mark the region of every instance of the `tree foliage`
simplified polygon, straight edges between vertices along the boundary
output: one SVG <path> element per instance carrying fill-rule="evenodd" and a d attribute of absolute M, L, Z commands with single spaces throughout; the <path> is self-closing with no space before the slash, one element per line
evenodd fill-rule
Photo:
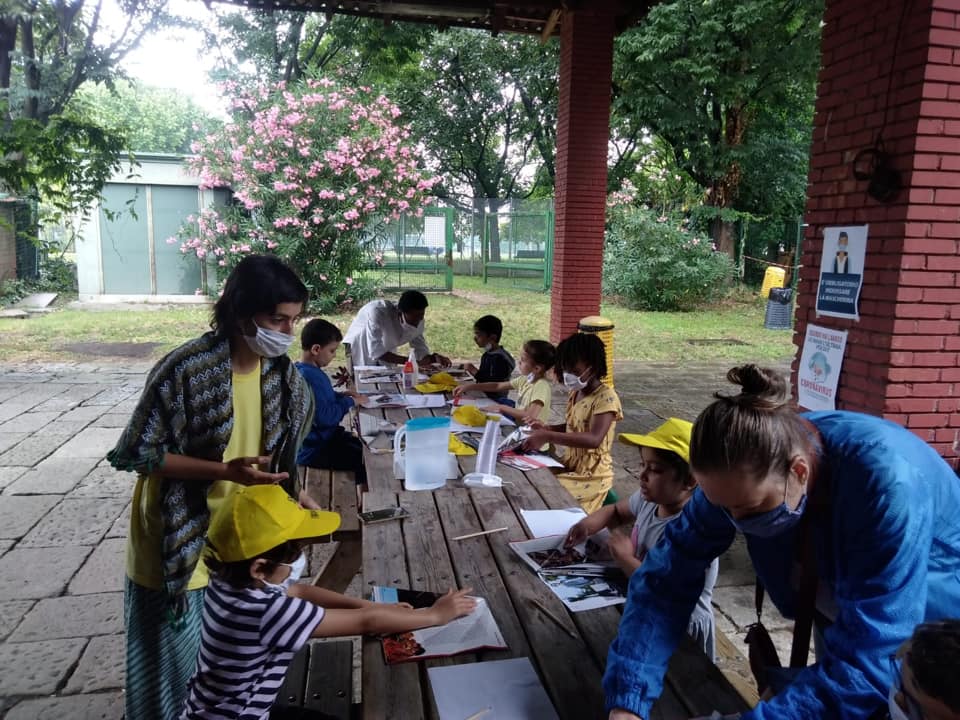
<path fill-rule="evenodd" d="M 673 0 L 655 5 L 641 26 L 622 35 L 617 41 L 615 61 L 616 113 L 623 126 L 647 128 L 671 147 L 676 165 L 704 190 L 705 204 L 718 209 L 715 238 L 724 251 L 732 252 L 731 228 L 719 211 L 747 209 L 764 214 L 801 206 L 819 55 L 818 48 L 822 3 L 817 0 L 715 0 Z"/>

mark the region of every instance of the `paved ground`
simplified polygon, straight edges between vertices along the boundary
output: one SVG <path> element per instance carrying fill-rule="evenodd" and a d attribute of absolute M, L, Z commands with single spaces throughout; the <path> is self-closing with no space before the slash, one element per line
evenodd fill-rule
<path fill-rule="evenodd" d="M 119 720 L 122 716 L 123 658 L 123 555 L 133 476 L 115 472 L 103 459 L 116 440 L 138 396 L 150 363 L 125 361 L 121 364 L 0 367 L 0 715 L 9 720 L 52 718 Z M 624 431 L 648 431 L 670 415 L 692 419 L 724 383 L 725 365 L 687 367 L 626 362 L 617 364 L 616 384 L 625 405 Z M 752 619 L 752 574 L 741 545 L 724 557 L 715 600 L 719 628 L 737 642 Z M 628 493 L 636 486 L 637 451 L 618 445 L 615 450 L 618 491 Z M 789 645 L 788 625 L 769 611 L 766 618 L 781 646 Z"/>

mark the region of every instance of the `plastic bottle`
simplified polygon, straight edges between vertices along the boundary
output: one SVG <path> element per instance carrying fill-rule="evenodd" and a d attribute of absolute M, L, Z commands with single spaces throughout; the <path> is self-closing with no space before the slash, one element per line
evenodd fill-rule
<path fill-rule="evenodd" d="M 404 390 L 412 390 L 416 384 L 417 370 L 416 372 L 415 360 L 412 359 L 413 354 L 411 351 L 411 356 L 405 363 L 402 370 L 402 386 Z"/>
<path fill-rule="evenodd" d="M 486 425 L 479 445 L 475 473 L 493 475 L 495 472 L 500 436 L 499 416 L 493 415 L 488 415 Z"/>

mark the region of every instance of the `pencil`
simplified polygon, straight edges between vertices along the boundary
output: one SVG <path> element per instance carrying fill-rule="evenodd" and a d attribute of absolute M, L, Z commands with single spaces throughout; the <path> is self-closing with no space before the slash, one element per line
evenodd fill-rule
<path fill-rule="evenodd" d="M 506 527 L 501 527 L 499 528 L 493 529 L 471 533 L 451 538 L 453 540 L 461 540 L 505 531 L 509 529 Z"/>
<path fill-rule="evenodd" d="M 545 615 L 561 628 L 564 632 L 572 638 L 577 639 L 576 634 L 569 630 L 564 622 L 535 598 L 531 598 L 530 602 L 536 607 Z"/>

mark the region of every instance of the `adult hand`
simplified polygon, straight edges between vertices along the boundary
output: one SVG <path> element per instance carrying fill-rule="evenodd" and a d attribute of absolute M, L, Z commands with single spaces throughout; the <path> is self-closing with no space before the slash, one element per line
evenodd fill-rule
<path fill-rule="evenodd" d="M 451 366 L 451 361 L 449 358 L 438 353 L 433 353 L 431 357 L 432 361 L 431 362 L 439 365 L 440 367 L 447 368 Z"/>
<path fill-rule="evenodd" d="M 625 710 L 619 709 L 612 709 L 608 716 L 608 720 L 643 720 L 641 717 Z"/>
<path fill-rule="evenodd" d="M 537 451 L 549 442 L 548 435 L 549 431 L 542 429 L 534 429 L 523 442 L 523 449 L 527 451 L 533 452 Z"/>
<path fill-rule="evenodd" d="M 346 367 L 340 366 L 333 375 L 334 387 L 340 387 L 352 383 L 352 378 Z"/>
<path fill-rule="evenodd" d="M 254 465 L 269 466 L 272 459 L 268 456 L 256 456 L 252 457 L 238 457 L 226 462 L 226 470 L 224 479 L 244 485 L 275 484 L 288 478 L 288 472 L 276 473 L 264 472 L 254 467 Z"/>
<path fill-rule="evenodd" d="M 618 531 L 614 531 L 609 534 L 608 547 L 612 557 L 619 562 L 634 556 L 634 548 L 631 539 L 623 533 Z"/>
<path fill-rule="evenodd" d="M 306 490 L 301 490 L 298 498 L 301 508 L 312 510 L 322 510 L 321 506 L 312 498 Z"/>

